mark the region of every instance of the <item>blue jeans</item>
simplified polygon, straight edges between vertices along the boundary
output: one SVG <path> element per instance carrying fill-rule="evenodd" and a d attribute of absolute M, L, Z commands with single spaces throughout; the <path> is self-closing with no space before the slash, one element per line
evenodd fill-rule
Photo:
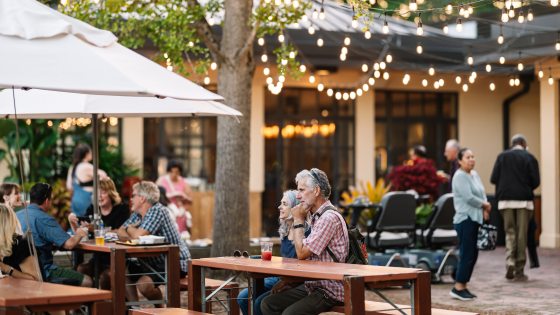
<path fill-rule="evenodd" d="M 253 302 L 253 315 L 262 315 L 260 307 L 262 301 L 265 297 L 269 295 L 272 288 L 280 279 L 277 277 L 269 277 L 264 279 L 264 292 L 256 298 Z M 238 304 L 243 314 L 244 315 L 248 315 L 248 289 L 246 288 L 241 291 L 238 296 L 237 299 Z"/>
<path fill-rule="evenodd" d="M 466 220 L 454 225 L 458 237 L 459 243 L 460 257 L 455 278 L 456 282 L 465 284 L 469 282 L 478 256 L 477 240 L 479 225 L 478 223 L 473 221 L 468 217 Z"/>

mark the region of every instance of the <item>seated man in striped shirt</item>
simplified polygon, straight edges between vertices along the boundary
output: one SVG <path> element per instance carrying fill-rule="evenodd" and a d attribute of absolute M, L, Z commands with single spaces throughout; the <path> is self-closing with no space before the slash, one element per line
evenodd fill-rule
<path fill-rule="evenodd" d="M 295 179 L 298 190 L 297 198 L 301 203 L 292 209 L 292 214 L 294 218 L 294 243 L 298 259 L 332 262 L 334 256 L 340 261 L 344 262 L 348 253 L 348 233 L 345 221 L 328 199 L 331 193 L 331 188 L 326 174 L 321 170 L 314 168 L 310 170 L 304 170 L 298 173 Z M 261 308 L 263 314 L 270 315 L 281 314 L 285 315 L 317 314 L 328 311 L 334 306 L 342 305 L 344 298 L 344 287 L 341 281 L 321 280 L 323 281 L 308 281 L 304 284 L 293 287 L 283 281 L 279 282 L 272 290 L 272 294 L 262 301 Z M 304 222 L 309 213 L 311 217 L 311 232 L 308 237 L 304 237 Z"/>
<path fill-rule="evenodd" d="M 125 241 L 135 239 L 145 235 L 155 235 L 165 237 L 165 241 L 171 244 L 178 245 L 179 249 L 180 269 L 180 278 L 186 277 L 187 271 L 187 265 L 190 258 L 190 254 L 185 241 L 180 238 L 176 225 L 169 215 L 169 210 L 159 202 L 160 193 L 156 184 L 148 181 L 142 181 L 133 185 L 133 191 L 131 201 L 131 209 L 133 212 L 129 219 L 123 223 L 117 232 L 120 240 Z M 163 256 L 156 257 L 138 258 L 143 261 L 128 261 L 127 266 L 129 273 L 135 275 L 128 278 L 136 282 L 139 292 L 150 300 L 162 300 L 162 294 L 158 287 L 163 281 L 161 276 L 153 272 L 150 268 L 162 273 L 165 271 L 165 261 Z M 131 301 L 137 301 L 138 299 L 135 286 L 127 286 L 127 298 Z M 150 274 L 141 276 L 140 274 Z"/>

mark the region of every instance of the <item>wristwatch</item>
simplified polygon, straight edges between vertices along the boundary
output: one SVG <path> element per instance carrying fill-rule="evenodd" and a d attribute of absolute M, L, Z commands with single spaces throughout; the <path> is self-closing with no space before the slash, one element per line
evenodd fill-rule
<path fill-rule="evenodd" d="M 297 224 L 292 227 L 295 229 L 300 228 L 304 228 L 304 224 Z"/>

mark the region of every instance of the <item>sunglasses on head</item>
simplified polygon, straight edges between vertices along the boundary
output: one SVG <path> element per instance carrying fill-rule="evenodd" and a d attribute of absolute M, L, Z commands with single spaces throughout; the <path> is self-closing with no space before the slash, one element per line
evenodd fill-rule
<path fill-rule="evenodd" d="M 233 254 L 234 257 L 240 257 L 249 258 L 249 253 L 246 251 L 241 252 L 240 250 L 235 250 Z"/>

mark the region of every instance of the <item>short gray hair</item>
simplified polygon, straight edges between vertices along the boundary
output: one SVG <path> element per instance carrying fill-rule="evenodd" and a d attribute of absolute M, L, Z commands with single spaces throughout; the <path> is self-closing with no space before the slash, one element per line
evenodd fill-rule
<path fill-rule="evenodd" d="M 459 140 L 453 139 L 449 139 L 446 143 L 445 147 L 452 147 L 458 150 L 460 149 L 460 145 L 458 141 Z"/>
<path fill-rule="evenodd" d="M 518 145 L 525 147 L 527 146 L 527 141 L 524 135 L 520 134 L 516 134 L 512 137 L 511 141 L 511 145 L 513 146 Z"/>
<path fill-rule="evenodd" d="M 321 193 L 325 199 L 329 199 L 331 192 L 331 187 L 326 173 L 321 170 L 313 167 L 310 171 L 306 169 L 299 172 L 296 176 L 295 181 L 297 185 L 302 179 L 307 179 L 307 184 L 314 188 L 319 186 Z"/>
<path fill-rule="evenodd" d="M 160 195 L 159 189 L 157 185 L 155 183 L 148 181 L 142 181 L 135 184 L 134 184 L 133 188 L 133 192 L 137 195 L 146 198 L 147 202 L 153 205 L 154 204 L 159 201 Z"/>

